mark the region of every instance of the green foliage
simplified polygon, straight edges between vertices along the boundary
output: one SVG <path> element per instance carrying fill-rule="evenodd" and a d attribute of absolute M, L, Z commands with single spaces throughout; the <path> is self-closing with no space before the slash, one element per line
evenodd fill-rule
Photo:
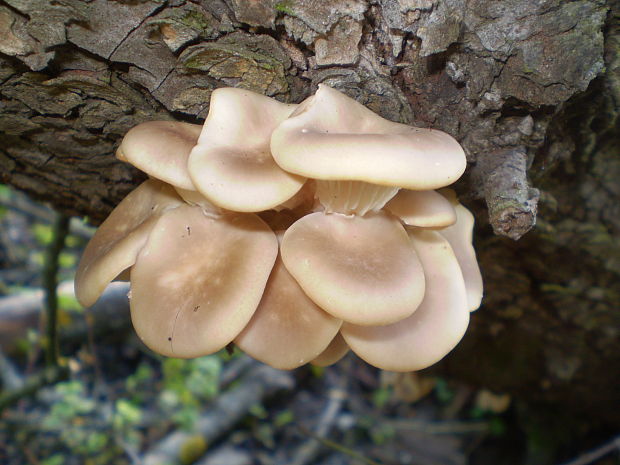
<path fill-rule="evenodd" d="M 33 225 L 33 229 L 32 231 L 36 240 L 39 244 L 43 246 L 47 245 L 51 242 L 53 234 L 51 225 L 37 223 Z"/>
<path fill-rule="evenodd" d="M 290 409 L 285 409 L 277 414 L 274 420 L 274 424 L 276 428 L 280 428 L 294 422 L 295 418 L 294 414 Z"/>
<path fill-rule="evenodd" d="M 435 394 L 440 403 L 444 404 L 448 404 L 452 401 L 454 397 L 454 393 L 452 389 L 448 385 L 447 381 L 442 378 L 437 378 L 435 385 Z"/>
<path fill-rule="evenodd" d="M 197 418 L 200 406 L 206 401 L 214 397 L 218 392 L 219 377 L 221 372 L 222 362 L 218 356 L 213 355 L 190 360 L 167 358 L 162 363 L 163 381 L 162 379 L 163 388 L 158 399 L 160 407 L 171 414 L 174 422 L 185 428 L 191 428 Z"/>
<path fill-rule="evenodd" d="M 65 311 L 72 312 L 82 312 L 83 308 L 82 306 L 73 295 L 59 294 L 58 297 L 58 304 L 59 308 Z"/>
<path fill-rule="evenodd" d="M 54 393 L 59 398 L 52 406 L 49 412 L 43 419 L 41 423 L 42 430 L 51 433 L 55 433 L 63 444 L 75 455 L 93 458 L 92 463 L 97 464 L 104 463 L 117 452 L 110 445 L 109 434 L 97 429 L 91 418 L 97 414 L 97 404 L 88 394 L 83 384 L 79 381 L 68 381 L 55 384 Z M 45 463 L 53 465 L 58 462 L 60 455 L 56 454 Z"/>
<path fill-rule="evenodd" d="M 61 252 L 59 255 L 59 263 L 60 267 L 67 269 L 68 268 L 72 268 L 76 266 L 77 264 L 77 258 L 75 254 L 66 252 Z"/>
<path fill-rule="evenodd" d="M 127 377 L 125 382 L 126 386 L 126 390 L 131 396 L 132 402 L 137 403 L 144 402 L 150 386 L 152 386 L 155 376 L 154 370 L 148 363 L 142 362 L 133 374 Z"/>
<path fill-rule="evenodd" d="M 64 464 L 66 460 L 64 456 L 60 454 L 56 454 L 44 459 L 41 461 L 41 465 L 62 465 Z"/>
<path fill-rule="evenodd" d="M 314 365 L 310 365 L 311 372 L 313 376 L 317 378 L 321 378 L 324 376 L 325 368 L 325 367 L 318 366 Z"/>
<path fill-rule="evenodd" d="M 257 418 L 262 420 L 267 418 L 269 414 L 268 413 L 265 407 L 261 404 L 255 404 L 250 407 L 249 412 L 249 413 Z"/>
<path fill-rule="evenodd" d="M 392 390 L 389 388 L 380 388 L 373 391 L 372 396 L 372 400 L 374 404 L 377 408 L 383 408 L 387 403 L 390 399 L 392 395 Z"/>
<path fill-rule="evenodd" d="M 380 446 L 385 444 L 394 438 L 396 432 L 394 428 L 390 425 L 384 424 L 379 423 L 374 425 L 370 428 L 369 433 L 374 444 Z"/>

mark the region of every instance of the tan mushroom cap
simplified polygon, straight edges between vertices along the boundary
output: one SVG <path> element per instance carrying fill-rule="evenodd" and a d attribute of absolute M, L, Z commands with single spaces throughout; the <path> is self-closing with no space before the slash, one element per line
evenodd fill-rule
<path fill-rule="evenodd" d="M 426 290 L 423 302 L 413 315 L 392 325 L 369 327 L 363 327 L 345 323 L 340 330 L 346 342 L 355 353 L 367 362 L 382 369 L 394 371 L 413 371 L 423 369 L 439 361 L 456 346 L 464 334 L 469 322 L 469 315 L 465 287 L 458 262 L 448 242 L 438 232 L 425 230 L 410 232 L 411 241 L 422 263 L 426 279 Z"/>
<path fill-rule="evenodd" d="M 182 201 L 171 187 L 159 181 L 151 179 L 144 182 L 123 199 L 99 227 L 85 249 L 78 266 L 75 279 L 75 291 L 78 301 L 85 307 L 94 304 L 109 283 L 115 279 L 124 279 L 124 271 L 133 265 L 139 251 L 144 245 L 150 232 L 160 215 L 166 210 L 181 205 Z"/>
<path fill-rule="evenodd" d="M 305 178 L 284 171 L 274 161 L 270 151 L 270 136 L 275 127 L 288 117 L 296 106 L 281 103 L 273 99 L 246 90 L 233 88 L 221 88 L 214 91 L 211 97 L 210 110 L 197 144 L 192 151 L 188 164 L 189 173 L 197 189 L 215 204 L 225 209 L 242 212 L 256 212 L 273 208 L 291 198 L 303 185 Z"/>
<path fill-rule="evenodd" d="M 219 207 L 215 205 L 203 196 L 200 192 L 193 190 L 189 190 L 176 187 L 174 188 L 177 193 L 187 204 L 191 205 L 200 206 L 205 212 L 217 215 L 222 214 L 223 210 Z"/>
<path fill-rule="evenodd" d="M 140 124 L 128 131 L 116 153 L 116 157 L 131 164 L 149 175 L 177 187 L 185 189 L 195 189 L 189 176 L 187 168 L 187 161 L 191 150 L 195 145 L 201 130 L 203 126 L 173 121 L 152 121 Z"/>
<path fill-rule="evenodd" d="M 385 206 L 388 211 L 397 216 L 408 226 L 428 228 L 443 228 L 451 225 L 456 222 L 456 215 L 455 210 L 450 201 L 436 191 L 414 191 L 405 189 L 401 189 Z"/>
<path fill-rule="evenodd" d="M 148 347 L 163 355 L 185 358 L 202 356 L 219 350 L 232 341 L 248 323 L 258 305 L 277 255 L 278 245 L 275 234 L 255 215 L 224 215 L 218 218 L 207 217 L 199 207 L 185 205 L 164 214 L 157 223 L 131 271 L 131 295 L 130 304 L 132 321 L 137 334 Z"/>
<path fill-rule="evenodd" d="M 284 266 L 280 256 L 278 256 L 259 305 L 251 320 L 234 341 L 245 353 L 277 369 L 294 369 L 315 358 L 325 350 L 341 327 L 343 321 L 333 317 L 322 310 L 311 300 L 306 295 Z"/>
<path fill-rule="evenodd" d="M 420 263 L 403 227 L 397 220 L 381 212 L 362 217 L 318 212 L 307 215 L 296 222 L 285 233 L 281 246 L 282 259 L 287 269 L 308 295 L 318 306 L 337 318 L 360 325 L 379 325 L 392 323 L 408 316 L 416 310 L 424 295 L 424 276 Z"/>
<path fill-rule="evenodd" d="M 466 166 L 465 154 L 456 140 L 442 131 L 414 127 L 385 120 L 351 98 L 325 85 L 320 85 L 316 94 L 302 102 L 295 112 L 272 133 L 271 148 L 276 162 L 286 171 L 311 178 L 322 180 L 358 180 L 380 185 L 401 187 L 418 190 L 442 187 L 452 183 L 460 177 Z"/>
<path fill-rule="evenodd" d="M 467 292 L 468 307 L 470 311 L 474 311 L 480 307 L 481 302 L 483 295 L 483 281 L 473 245 L 473 229 L 475 221 L 474 216 L 464 206 L 459 203 L 453 190 L 445 189 L 441 191 L 446 197 L 452 201 L 456 212 L 457 220 L 455 224 L 439 231 L 449 242 L 458 260 L 464 279 Z"/>
<path fill-rule="evenodd" d="M 338 333 L 323 352 L 311 362 L 314 365 L 324 367 L 334 364 L 343 358 L 350 350 L 344 339 L 340 333 Z"/>

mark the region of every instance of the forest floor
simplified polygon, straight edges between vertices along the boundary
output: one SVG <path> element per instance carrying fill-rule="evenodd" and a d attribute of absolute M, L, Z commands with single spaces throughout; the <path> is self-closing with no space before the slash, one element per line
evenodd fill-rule
<path fill-rule="evenodd" d="M 330 368 L 308 366 L 289 372 L 275 370 L 253 360 L 235 349 L 192 360 L 165 358 L 148 351 L 131 330 L 123 284 L 104 295 L 109 305 L 102 310 L 85 311 L 71 294 L 73 271 L 92 230 L 73 218 L 63 249 L 46 255 L 54 239 L 54 212 L 5 187 L 0 185 L 0 465 L 198 464 L 203 465 L 329 465 L 362 464 L 461 465 L 522 464 L 619 465 L 620 440 L 610 431 L 585 431 L 567 436 L 528 421 L 524 401 L 423 372 L 397 374 L 374 369 L 351 354 Z M 62 283 L 58 289 L 59 357 L 51 365 L 46 347 L 51 337 L 45 316 L 45 270 L 50 270 L 50 256 L 60 267 L 54 279 Z M 570 431 L 579 431 L 579 425 L 571 425 Z"/>

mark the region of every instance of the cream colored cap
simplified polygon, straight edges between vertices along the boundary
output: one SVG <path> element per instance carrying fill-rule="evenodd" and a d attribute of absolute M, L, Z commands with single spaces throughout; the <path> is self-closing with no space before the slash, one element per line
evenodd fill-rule
<path fill-rule="evenodd" d="M 236 344 L 249 355 L 277 369 L 293 369 L 305 364 L 315 358 L 325 350 L 341 327 L 342 321 L 333 317 L 322 310 L 306 295 L 284 266 L 280 256 L 278 256 L 259 305 L 251 320 L 235 340 Z"/>
<path fill-rule="evenodd" d="M 186 189 L 195 189 L 189 176 L 187 168 L 187 162 L 190 152 L 196 143 L 201 130 L 201 126 L 192 124 L 170 121 L 152 121 L 140 124 L 128 131 L 116 153 L 117 158 L 130 163 L 150 176 L 166 182 L 174 186 Z"/>
<path fill-rule="evenodd" d="M 224 347 L 234 339 L 248 323 L 258 305 L 277 255 L 278 247 L 276 236 L 262 220 L 253 214 L 237 215 L 223 215 L 217 218 L 206 216 L 200 207 L 186 205 L 165 213 L 157 223 L 131 271 L 131 293 L 130 304 L 132 321 L 138 335 L 149 348 L 163 355 L 184 358 L 196 357 L 212 353 Z"/>
<path fill-rule="evenodd" d="M 445 197 L 435 191 L 416 191 L 401 189 L 385 206 L 384 208 L 397 216 L 408 226 L 427 228 L 441 228 L 449 226 L 456 222 L 456 214 L 453 206 Z"/>
<path fill-rule="evenodd" d="M 392 323 L 408 316 L 416 310 L 424 295 L 424 276 L 420 263 L 403 227 L 397 220 L 382 212 L 369 214 L 364 217 L 348 216 L 318 212 L 305 216 L 292 225 L 285 233 L 281 246 L 282 259 L 286 267 L 308 296 L 321 308 L 337 318 L 360 325 L 379 325 Z"/>
<path fill-rule="evenodd" d="M 343 358 L 350 350 L 344 339 L 339 332 L 330 343 L 328 347 L 317 357 L 311 361 L 312 364 L 317 366 L 324 367 L 334 364 Z"/>
<path fill-rule="evenodd" d="M 356 180 L 381 185 L 402 187 L 416 190 L 433 189 L 451 184 L 461 176 L 466 166 L 465 154 L 456 140 L 442 131 L 414 127 L 385 120 L 351 98 L 325 85 L 320 85 L 315 95 L 302 102 L 293 114 L 273 131 L 271 142 L 271 149 L 276 162 L 286 171 L 310 178 L 325 180 Z"/>
<path fill-rule="evenodd" d="M 448 242 L 438 232 L 425 230 L 409 232 L 412 244 L 421 260 L 426 278 L 426 290 L 423 302 L 413 315 L 403 320 L 387 326 L 364 327 L 345 323 L 340 331 L 346 342 L 355 353 L 370 364 L 385 370 L 396 371 L 414 371 L 423 369 L 439 361 L 456 346 L 465 333 L 469 320 L 465 287 L 458 262 Z"/>
<path fill-rule="evenodd" d="M 284 171 L 274 161 L 269 148 L 271 134 L 275 127 L 288 117 L 296 106 L 281 103 L 275 100 L 247 90 L 232 88 L 219 88 L 212 93 L 209 113 L 196 146 L 190 156 L 188 166 L 190 175 L 197 189 L 213 203 L 225 209 L 242 212 L 256 212 L 271 209 L 293 197 L 302 186 L 306 179 Z"/>
<path fill-rule="evenodd" d="M 473 229 L 475 221 L 474 216 L 464 206 L 459 203 L 454 192 L 450 189 L 444 189 L 440 192 L 445 195 L 453 204 L 457 216 L 457 220 L 455 224 L 439 231 L 449 242 L 458 260 L 464 279 L 467 292 L 468 304 L 469 311 L 474 311 L 480 307 L 483 294 L 483 282 L 481 272 L 476 257 L 476 253 L 472 243 L 473 239 Z"/>
<path fill-rule="evenodd" d="M 184 204 L 173 189 L 162 182 L 152 179 L 144 182 L 122 200 L 99 227 L 87 245 L 78 265 L 75 280 L 75 292 L 78 300 L 85 308 L 94 304 L 109 283 L 116 278 L 122 279 L 126 278 L 125 270 L 133 265 L 139 251 L 144 245 L 152 228 L 161 214 L 168 209 Z"/>

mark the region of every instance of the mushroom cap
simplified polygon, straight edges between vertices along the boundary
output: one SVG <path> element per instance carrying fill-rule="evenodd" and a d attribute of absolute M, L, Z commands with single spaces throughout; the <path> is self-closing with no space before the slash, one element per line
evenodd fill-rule
<path fill-rule="evenodd" d="M 436 191 L 414 191 L 405 189 L 401 189 L 385 206 L 386 210 L 399 217 L 407 226 L 411 226 L 427 228 L 443 228 L 451 225 L 456 222 L 456 215 L 455 210 L 450 201 Z"/>
<path fill-rule="evenodd" d="M 282 259 L 287 269 L 311 299 L 321 308 L 337 318 L 362 325 L 378 325 L 387 324 L 403 319 L 415 311 L 424 296 L 424 276 L 420 263 L 403 227 L 397 220 L 382 212 L 369 214 L 363 217 L 317 212 L 307 215 L 296 222 L 285 232 L 281 247 Z"/>
<path fill-rule="evenodd" d="M 271 142 L 271 149 L 276 162 L 286 171 L 310 178 L 325 180 L 356 180 L 382 185 L 402 187 L 415 190 L 432 189 L 445 186 L 457 180 L 465 170 L 466 164 L 465 154 L 456 140 L 442 131 L 414 127 L 385 120 L 351 98 L 325 85 L 320 85 L 316 94 L 302 102 L 293 114 L 273 131 Z"/>
<path fill-rule="evenodd" d="M 453 349 L 465 333 L 469 320 L 465 287 L 458 262 L 448 242 L 438 232 L 426 230 L 409 231 L 412 245 L 415 249 L 422 263 L 426 279 L 426 292 L 420 307 L 409 317 L 394 324 L 384 326 L 366 327 L 345 323 L 340 331 L 349 346 L 355 353 L 367 362 L 381 369 L 395 371 L 413 371 L 423 369 L 437 362 Z"/>
<path fill-rule="evenodd" d="M 275 163 L 270 151 L 270 136 L 275 127 L 288 117 L 296 106 L 282 103 L 275 100 L 247 90 L 232 88 L 219 88 L 212 93 L 209 112 L 198 141 L 189 158 L 188 167 L 190 175 L 197 189 L 213 203 L 225 209 L 242 212 L 256 212 L 273 208 L 293 197 L 305 182 L 305 178 L 286 172 Z"/>
<path fill-rule="evenodd" d="M 176 187 L 174 188 L 177 193 L 187 204 L 191 205 L 200 206 L 206 212 L 217 215 L 222 214 L 223 210 L 219 207 L 213 204 L 207 199 L 199 192 L 195 190 L 189 190 Z"/>
<path fill-rule="evenodd" d="M 476 257 L 476 253 L 472 243 L 473 239 L 473 230 L 475 219 L 469 210 L 459 203 L 454 192 L 450 189 L 445 189 L 440 192 L 445 195 L 452 203 L 454 207 L 457 219 L 456 223 L 449 227 L 439 230 L 440 234 L 448 240 L 455 254 L 460 266 L 463 276 L 467 293 L 468 307 L 470 311 L 474 311 L 480 307 L 483 294 L 483 282 L 481 272 Z"/>
<path fill-rule="evenodd" d="M 278 256 L 257 309 L 249 323 L 237 337 L 234 342 L 245 352 L 252 357 L 279 369 L 291 369 L 299 367 L 317 357 L 325 350 L 339 330 L 343 322 L 320 309 L 303 291 L 286 269 L 279 255 Z"/>
<path fill-rule="evenodd" d="M 257 307 L 277 255 L 278 247 L 276 236 L 263 221 L 255 215 L 225 215 L 215 218 L 205 215 L 200 207 L 184 205 L 163 215 L 154 227 L 131 272 L 131 294 L 130 305 L 132 321 L 137 334 L 148 347 L 163 355 L 185 358 L 202 356 L 220 350 L 233 340 L 247 324 Z"/>
<path fill-rule="evenodd" d="M 87 245 L 81 258 L 76 272 L 75 283 L 75 291 L 78 301 L 85 307 L 92 306 L 109 283 L 115 279 L 123 279 L 125 270 L 134 264 L 139 251 L 144 245 L 150 232 L 160 215 L 168 209 L 183 205 L 182 201 L 171 187 L 160 181 L 151 179 L 144 182 L 123 199 L 100 226 Z"/>
<path fill-rule="evenodd" d="M 317 357 L 311 361 L 312 364 L 317 366 L 324 367 L 332 365 L 342 359 L 350 350 L 344 339 L 340 333 L 338 333 L 323 352 Z"/>
<path fill-rule="evenodd" d="M 187 168 L 187 162 L 190 152 L 196 143 L 202 127 L 198 125 L 172 121 L 150 121 L 138 125 L 128 131 L 116 153 L 117 158 L 130 163 L 151 176 L 183 189 L 195 189 L 189 176 Z"/>

